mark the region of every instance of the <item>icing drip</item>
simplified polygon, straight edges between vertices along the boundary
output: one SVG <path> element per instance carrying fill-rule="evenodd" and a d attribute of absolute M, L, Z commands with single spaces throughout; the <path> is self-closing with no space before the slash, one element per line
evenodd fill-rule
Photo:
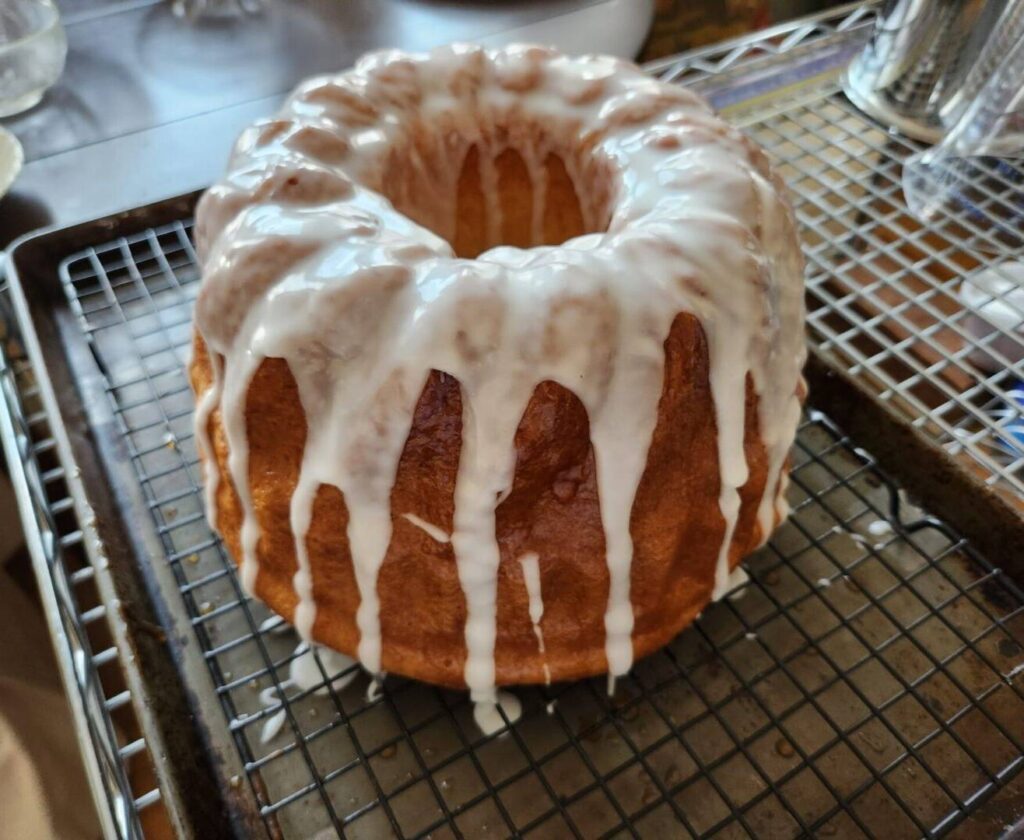
<path fill-rule="evenodd" d="M 609 596 L 605 615 L 606 651 L 609 671 L 612 676 L 624 675 L 630 669 L 633 659 L 632 639 L 633 613 L 630 597 L 630 573 L 633 551 L 630 521 L 634 496 L 647 463 L 647 454 L 657 418 L 656 406 L 662 389 L 663 339 L 628 328 L 624 333 L 635 340 L 620 346 L 604 405 L 600 407 L 592 401 L 583 400 L 591 417 L 591 440 L 594 451 L 602 523 L 605 534 L 607 563 L 609 574 Z M 663 337 L 671 324 L 659 324 Z"/>
<path fill-rule="evenodd" d="M 769 464 L 765 490 L 759 503 L 757 515 L 763 545 L 768 540 L 772 532 L 776 517 L 780 522 L 788 516 L 788 506 L 783 497 L 788 477 L 781 473 L 791 442 L 783 436 L 782 439 L 771 442 L 765 441 L 769 454 Z M 795 428 L 799 420 L 801 405 L 799 399 L 792 399 L 786 407 L 786 415 L 781 425 L 785 428 Z"/>
<path fill-rule="evenodd" d="M 319 645 L 312 647 L 307 643 L 300 643 L 289 665 L 289 679 L 282 687 L 292 685 L 303 691 L 314 689 L 317 695 L 327 694 L 330 689 L 337 691 L 344 689 L 358 676 L 359 670 L 355 668 L 356 662 L 350 657 Z M 322 671 L 316 660 L 317 655 L 323 667 Z"/>
<path fill-rule="evenodd" d="M 868 533 L 873 536 L 880 537 L 886 536 L 893 533 L 892 525 L 887 520 L 877 520 L 869 523 L 867 527 Z"/>
<path fill-rule="evenodd" d="M 528 552 L 519 558 L 528 595 L 529 603 L 529 613 L 535 635 L 537 639 L 539 653 L 544 660 L 542 665 L 545 677 L 545 683 L 550 686 L 551 678 L 549 666 L 544 658 L 546 653 L 543 635 L 540 625 L 544 610 L 542 597 L 538 555 L 534 552 Z"/>
<path fill-rule="evenodd" d="M 371 679 L 367 687 L 365 698 L 367 704 L 373 703 L 380 699 L 382 693 L 384 673 L 382 672 Z"/>
<path fill-rule="evenodd" d="M 301 691 L 315 689 L 314 694 L 325 695 L 330 691 L 341 691 L 355 679 L 359 672 L 352 658 L 327 648 L 302 642 L 296 648 L 289 666 L 289 676 L 277 686 L 269 686 L 260 693 L 260 701 L 265 707 L 274 708 L 282 705 L 281 696 L 288 689 L 294 687 Z M 286 721 L 286 711 L 281 708 L 264 722 L 260 736 L 260 742 L 266 745 L 280 734 Z M 323 668 L 323 673 L 315 660 L 318 655 Z"/>
<path fill-rule="evenodd" d="M 514 435 L 535 383 L 523 370 L 510 377 L 491 374 L 476 378 L 469 371 L 469 381 L 463 380 L 463 440 L 455 492 L 454 530 L 452 536 L 459 576 L 466 602 L 467 614 L 465 629 L 467 656 L 464 677 L 474 703 L 487 705 L 496 703 L 494 648 L 496 636 L 497 576 L 500 554 L 495 528 L 495 511 L 500 499 L 511 487 L 515 464 Z M 507 320 L 510 325 L 517 323 L 513 312 Z"/>
<path fill-rule="evenodd" d="M 730 573 L 723 593 L 713 598 L 714 601 L 718 601 L 723 597 L 727 597 L 731 600 L 740 600 L 747 593 L 744 587 L 748 584 L 750 579 L 748 574 L 742 566 L 737 566 Z"/>
<path fill-rule="evenodd" d="M 249 451 L 245 415 L 245 399 L 251 380 L 257 368 L 251 353 L 247 358 L 232 358 L 231 369 L 224 372 L 223 392 L 221 402 L 221 415 L 229 451 L 227 466 L 241 506 L 242 520 L 240 533 L 241 551 L 240 579 L 245 592 L 254 596 L 258 569 L 256 550 L 259 537 L 259 530 L 255 515 L 249 480 Z"/>
<path fill-rule="evenodd" d="M 748 480 L 748 467 L 744 452 L 746 367 L 741 361 L 748 354 L 742 334 L 736 334 L 715 324 L 711 329 L 709 356 L 720 359 L 729 359 L 727 363 L 713 365 L 710 374 L 711 388 L 715 398 L 715 413 L 718 441 L 720 488 L 719 507 L 725 522 L 725 529 L 717 560 L 713 599 L 720 598 L 727 590 L 729 583 L 729 554 L 741 504 L 739 490 Z"/>
<path fill-rule="evenodd" d="M 203 476 L 205 509 L 207 520 L 212 530 L 217 531 L 217 493 L 219 486 L 219 474 L 213 453 L 213 448 L 209 433 L 209 423 L 213 410 L 219 405 L 221 398 L 221 379 L 215 360 L 211 360 L 211 369 L 213 373 L 213 382 L 197 401 L 195 415 L 196 442 Z"/>
<path fill-rule="evenodd" d="M 602 57 L 567 58 L 531 46 L 492 51 L 458 45 L 421 56 L 392 52 L 369 55 L 347 74 L 309 80 L 290 97 L 278 119 L 245 131 L 235 148 L 227 178 L 204 196 L 197 214 L 197 240 L 205 269 L 195 320 L 212 360 L 214 383 L 198 400 L 197 443 L 206 460 L 207 509 L 214 512 L 217 481 L 206 424 L 218 407 L 230 453 L 227 466 L 242 511 L 240 571 L 249 593 L 257 583 L 259 530 L 250 486 L 245 407 L 249 385 L 264 359 L 284 359 L 293 374 L 307 422 L 307 438 L 290 513 L 297 565 L 295 622 L 304 639 L 312 639 L 317 609 L 306 541 L 319 486 L 338 488 L 348 510 L 347 542 L 360 595 L 358 657 L 371 674 L 380 672 L 382 655 L 377 580 L 398 514 L 440 542 L 451 541 L 466 603 L 466 681 L 482 728 L 493 730 L 499 709 L 518 705 L 495 688 L 496 595 L 500 552 L 495 530 L 496 508 L 511 490 L 516 466 L 515 433 L 536 386 L 549 379 L 577 395 L 588 413 L 610 584 L 604 620 L 610 685 L 633 664 L 630 519 L 658 415 L 664 376 L 664 344 L 678 312 L 694 314 L 706 337 L 717 440 L 723 534 L 714 578 L 716 598 L 728 589 L 730 552 L 748 469 L 744 449 L 748 379 L 757 397 L 758 427 L 768 458 L 767 483 L 756 512 L 765 539 L 784 509 L 785 459 L 799 419 L 803 349 L 802 265 L 791 213 L 762 153 L 690 92 L 648 78 L 631 65 Z M 390 507 L 390 496 L 419 396 L 432 371 L 446 372 L 460 382 L 463 413 L 452 534 Z M 503 227 L 497 158 L 509 148 L 519 151 L 532 185 L 529 226 L 536 243 L 544 240 L 546 203 L 556 186 L 546 167 L 551 154 L 562 160 L 588 231 L 556 247 L 498 247 Z M 490 249 L 468 261 L 414 219 L 434 219 L 450 239 L 457 229 L 459 165 L 475 147 Z M 541 654 L 539 570 L 521 558 Z"/>
<path fill-rule="evenodd" d="M 259 633 L 271 633 L 279 635 L 291 632 L 292 628 L 289 624 L 287 624 L 281 616 L 275 614 L 270 616 L 262 621 L 259 627 Z"/>
<path fill-rule="evenodd" d="M 297 598 L 293 619 L 294 625 L 302 640 L 311 641 L 316 614 L 316 607 L 306 540 L 312 517 L 313 502 L 317 487 L 313 482 L 307 479 L 301 479 L 292 496 L 290 511 L 290 523 L 294 539 L 297 567 L 293 580 L 293 585 Z"/>
<path fill-rule="evenodd" d="M 547 201 L 548 177 L 545 165 L 541 163 L 535 163 L 528 168 L 535 174 L 533 185 L 531 215 L 531 234 L 533 242 L 542 242 L 544 237 L 544 212 Z"/>
<path fill-rule="evenodd" d="M 408 513 L 403 513 L 402 517 L 428 534 L 431 538 L 440 543 L 446 543 L 450 542 L 450 536 L 442 529 L 432 524 L 427 522 L 414 514 Z"/>
<path fill-rule="evenodd" d="M 489 701 L 474 701 L 474 720 L 485 736 L 489 736 L 499 733 L 509 725 L 518 721 L 522 713 L 521 702 L 512 694 L 505 691 L 497 691 L 493 700 Z"/>
<path fill-rule="evenodd" d="M 356 617 L 360 635 L 358 658 L 372 674 L 381 670 L 381 640 L 379 616 L 379 600 L 377 594 L 377 576 L 384 559 L 391 536 L 391 522 L 390 513 L 386 500 L 383 505 L 374 500 L 366 504 L 351 506 L 348 533 L 355 572 L 361 598 Z"/>
<path fill-rule="evenodd" d="M 758 386 L 760 435 L 768 454 L 769 462 L 766 484 L 757 512 L 762 544 L 767 543 L 776 522 L 784 521 L 790 512 L 785 497 L 789 476 L 783 468 L 798 427 L 806 385 L 800 375 L 807 353 L 803 332 L 804 302 L 802 283 L 796 281 L 803 273 L 802 251 L 793 245 L 798 241 L 791 211 L 778 212 L 780 194 L 785 195 L 785 187 L 774 174 L 771 181 L 759 175 L 752 179 L 759 209 L 758 225 L 767 265 L 768 277 L 776 280 L 768 286 L 768 300 L 773 305 L 767 325 L 772 331 L 768 349 L 770 368 L 754 371 L 755 382 Z M 795 364 L 795 383 L 793 389 L 773 388 L 764 378 L 767 372 L 776 373 L 788 363 Z M 785 278 L 793 278 L 793 282 L 785 282 Z"/>
<path fill-rule="evenodd" d="M 786 519 L 790 512 L 790 506 L 785 496 L 790 481 L 788 473 L 783 472 L 779 479 L 778 496 L 776 500 L 776 507 L 777 515 L 781 521 Z"/>
<path fill-rule="evenodd" d="M 480 180 L 484 195 L 486 216 L 488 246 L 492 247 L 500 243 L 503 217 L 498 188 L 498 173 L 492 155 L 482 155 L 479 159 Z"/>

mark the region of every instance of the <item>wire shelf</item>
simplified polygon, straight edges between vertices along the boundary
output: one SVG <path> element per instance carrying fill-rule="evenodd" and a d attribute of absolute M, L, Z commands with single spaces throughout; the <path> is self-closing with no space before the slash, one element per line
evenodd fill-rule
<path fill-rule="evenodd" d="M 122 659 L 112 640 L 105 604 L 95 584 L 95 568 L 90 564 L 48 420 L 41 403 L 33 369 L 24 354 L 10 316 L 7 285 L 0 268 L 0 393 L 9 411 L 0 413 L 0 431 L 15 486 L 27 503 L 21 508 L 26 536 L 35 567 L 40 593 L 54 636 L 57 657 L 83 751 L 83 758 L 95 796 L 99 820 L 107 837 L 130 838 L 143 836 L 143 826 L 167 825 L 147 746 L 121 672 Z"/>
<path fill-rule="evenodd" d="M 788 60 L 793 54 L 807 47 L 820 47 L 823 42 L 836 41 L 849 42 L 851 33 L 861 33 L 865 41 L 876 15 L 881 0 L 866 0 L 850 3 L 815 14 L 769 27 L 749 35 L 739 37 L 649 62 L 643 66 L 646 71 L 665 80 L 699 88 L 732 71 L 746 71 L 760 63 L 784 57 Z"/>
<path fill-rule="evenodd" d="M 946 527 L 915 510 L 871 463 L 821 415 L 808 415 L 799 434 L 791 486 L 794 515 L 769 546 L 747 562 L 752 579 L 742 596 L 716 604 L 665 650 L 637 664 L 614 698 L 605 696 L 603 680 L 519 690 L 524 718 L 501 737 L 481 737 L 465 695 L 389 677 L 375 699 L 367 698 L 368 677 L 355 672 L 331 673 L 258 603 L 243 596 L 232 563 L 205 523 L 191 423 L 192 401 L 184 369 L 191 337 L 191 309 L 199 282 L 187 221 L 87 249 L 65 261 L 60 272 L 72 307 L 103 371 L 106 389 L 224 711 L 224 720 L 270 834 L 344 836 L 635 836 L 847 832 L 894 837 L 936 833 L 960 820 L 1018 770 L 1024 753 L 1024 622 L 1024 593 Z M 312 655 L 320 672 L 319 685 L 302 690 L 289 681 L 294 660 Z"/>
<path fill-rule="evenodd" d="M 835 93 L 775 104 L 769 114 L 736 115 L 736 121 L 774 157 L 793 194 L 807 256 L 808 338 L 942 447 L 968 461 L 968 468 L 1024 509 L 1024 338 L 984 314 L 987 307 L 996 306 L 1024 320 L 1024 312 L 1014 283 L 970 306 L 958 294 L 962 281 L 1023 252 L 1021 237 L 1007 236 L 1007 217 L 1018 212 L 1021 176 L 1008 177 L 1000 167 L 976 168 L 961 192 L 961 204 L 925 225 L 911 215 L 903 198 L 902 168 L 908 157 L 923 147 L 886 129 Z"/>

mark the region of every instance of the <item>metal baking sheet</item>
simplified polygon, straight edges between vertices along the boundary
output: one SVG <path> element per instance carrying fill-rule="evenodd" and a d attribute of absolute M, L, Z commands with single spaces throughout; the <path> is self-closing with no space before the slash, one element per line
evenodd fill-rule
<path fill-rule="evenodd" d="M 62 248 L 74 247 L 99 233 L 141 217 L 138 210 L 113 218 L 32 237 L 13 247 L 10 262 L 11 299 L 20 342 L 33 369 L 46 372 L 34 378 L 39 408 L 49 423 L 51 435 L 47 444 L 59 466 L 77 529 L 76 539 L 96 580 L 104 612 L 119 650 L 144 740 L 153 755 L 174 760 L 155 760 L 153 766 L 165 806 L 179 832 L 209 836 L 230 833 L 232 820 L 245 820 L 244 811 L 233 816 L 218 800 L 213 765 L 223 766 L 223 759 L 207 749 L 201 703 L 197 705 L 186 673 L 195 645 L 185 638 L 161 600 L 156 582 L 163 566 L 151 563 L 156 551 L 153 535 L 137 527 L 140 498 L 115 470 L 123 443 L 102 412 L 103 403 L 87 394 L 97 375 L 96 360 L 86 335 L 70 339 L 66 328 L 75 318 L 59 301 L 64 297 L 59 286 L 32 280 Z M 194 204 L 194 195 L 162 204 L 163 213 L 180 213 Z M 121 834 L 138 833 L 134 814 L 130 813 Z M 86 661 L 78 661 L 75 666 L 86 669 Z M 60 364 L 50 353 L 60 354 Z"/>
<path fill-rule="evenodd" d="M 95 794 L 97 819 L 106 837 L 137 837 L 148 831 L 157 837 L 166 836 L 168 822 L 137 713 L 130 700 L 131 691 L 122 669 L 123 649 L 116 643 L 111 629 L 121 620 L 109 606 L 104 570 L 92 566 L 83 548 L 83 539 L 45 410 L 41 406 L 35 373 L 23 351 L 19 334 L 11 318 L 6 279 L 0 275 L 0 435 L 14 492 L 23 518 L 26 546 L 37 581 L 40 603 L 50 625 L 57 665 L 65 684 L 67 698 L 86 773 Z"/>
<path fill-rule="evenodd" d="M 793 519 L 747 565 L 753 579 L 741 596 L 710 607 L 696 626 L 638 666 L 612 699 L 599 680 L 519 691 L 525 718 L 504 735 L 485 739 L 475 730 L 465 695 L 389 678 L 379 698 L 367 701 L 365 674 L 348 684 L 323 670 L 321 685 L 302 692 L 287 682 L 297 639 L 270 624 L 264 607 L 242 596 L 230 562 L 202 519 L 184 365 L 196 278 L 189 223 L 193 195 L 81 226 L 31 237 L 14 249 L 14 304 L 32 365 L 47 372 L 40 399 L 56 427 L 53 446 L 65 470 L 89 560 L 110 569 L 107 606 L 116 609 L 128 670 L 169 809 L 184 833 L 203 836 L 646 836 L 730 836 L 994 834 L 1019 817 L 1024 655 L 1016 519 L 997 480 L 986 497 L 947 440 L 863 374 L 816 331 L 827 315 L 812 306 L 812 338 L 823 346 L 812 361 L 812 405 L 822 405 L 858 433 L 855 444 L 814 408 L 805 419 L 794 455 Z M 701 87 L 751 132 L 804 108 L 808 118 L 835 104 L 835 76 L 868 18 L 848 10 L 654 68 Z M 800 173 L 822 153 L 777 143 L 774 150 L 794 181 L 802 217 L 824 200 L 842 221 L 845 196 L 857 173 L 830 176 L 836 198 L 803 191 Z M 830 237 L 847 249 L 850 241 L 831 217 L 811 225 L 811 303 L 832 288 Z M 962 534 L 993 533 L 988 560 Z M 888 470 L 899 472 L 927 512 L 901 491 Z M 885 471 L 858 444 L 885 454 Z M 869 309 L 854 312 L 873 329 Z M 847 227 L 875 217 L 853 215 Z"/>
<path fill-rule="evenodd" d="M 741 596 L 718 603 L 663 651 L 640 662 L 612 699 L 601 680 L 519 690 L 524 718 L 501 737 L 483 738 L 475 728 L 466 695 L 389 677 L 378 699 L 367 700 L 368 677 L 323 673 L 320 685 L 303 691 L 287 683 L 297 641 L 290 631 L 269 625 L 265 607 L 242 596 L 232 565 L 202 517 L 185 369 L 197 276 L 185 199 L 103 224 L 39 237 L 15 249 L 17 311 L 41 338 L 33 352 L 51 373 L 55 406 L 65 421 L 69 456 L 82 467 L 82 493 L 96 512 L 96 529 L 120 588 L 131 593 L 133 620 L 127 624 L 167 783 L 206 836 L 263 830 L 271 836 L 508 836 L 655 836 L 684 831 L 696 836 L 744 831 L 754 836 L 818 833 L 919 836 L 983 813 L 983 802 L 1013 777 L 1024 754 L 1024 653 L 1023 594 L 1013 579 L 977 554 L 953 529 L 924 513 L 825 417 L 811 409 L 798 436 L 792 483 L 793 518 L 748 564 L 752 580 Z"/>

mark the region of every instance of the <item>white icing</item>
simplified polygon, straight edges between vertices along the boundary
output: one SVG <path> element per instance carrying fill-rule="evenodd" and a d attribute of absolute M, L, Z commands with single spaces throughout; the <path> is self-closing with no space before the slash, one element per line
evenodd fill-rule
<path fill-rule="evenodd" d="M 294 687 L 304 691 L 315 688 L 315 695 L 326 695 L 331 688 L 339 692 L 352 682 L 359 673 L 354 659 L 330 649 L 302 642 L 296 648 L 289 666 L 289 676 L 278 685 L 271 685 L 261 691 L 259 697 L 261 704 L 268 709 L 282 705 L 282 696 L 288 688 Z M 260 733 L 260 743 L 266 745 L 281 733 L 286 719 L 286 711 L 281 708 L 265 720 Z M 319 656 L 324 671 L 328 675 L 326 680 L 314 656 Z M 266 629 L 273 630 L 276 625 L 271 625 Z M 261 627 L 268 624 L 269 618 Z"/>
<path fill-rule="evenodd" d="M 209 433 L 209 423 L 212 412 L 219 404 L 221 398 L 220 377 L 214 369 L 213 382 L 197 400 L 194 419 L 197 449 L 202 467 L 205 508 L 207 520 L 212 530 L 217 531 L 217 506 L 216 501 L 219 482 L 219 473 L 213 453 L 213 448 Z M 216 361 L 211 358 L 210 365 L 213 370 L 216 366 Z"/>
<path fill-rule="evenodd" d="M 726 583 L 721 593 L 716 592 L 713 596 L 713 601 L 717 601 L 724 597 L 728 597 L 731 600 L 738 600 L 746 594 L 744 588 L 748 583 L 750 579 L 748 574 L 742 566 L 736 566 L 727 576 Z"/>
<path fill-rule="evenodd" d="M 867 529 L 872 536 L 884 536 L 892 533 L 892 526 L 887 520 L 875 520 L 868 524 Z"/>
<path fill-rule="evenodd" d="M 742 566 L 738 566 L 730 573 L 727 589 L 726 597 L 731 601 L 736 601 L 742 599 L 747 593 L 746 587 L 750 579 L 748 574 Z"/>
<path fill-rule="evenodd" d="M 279 704 L 279 691 L 277 685 L 273 685 L 265 688 L 260 691 L 259 696 L 260 701 L 264 706 L 269 707 L 275 706 Z M 282 689 L 292 684 L 291 681 L 287 680 L 282 684 Z"/>
<path fill-rule="evenodd" d="M 227 464 L 242 510 L 240 537 L 242 555 L 240 559 L 241 582 L 246 592 L 254 595 L 256 578 L 258 570 L 256 552 L 259 533 L 248 479 L 249 450 L 245 419 L 245 399 L 251 379 L 257 368 L 253 353 L 246 353 L 241 359 L 231 359 L 231 371 L 224 374 L 215 373 L 215 378 L 224 378 L 221 411 L 225 435 L 229 449 Z"/>
<path fill-rule="evenodd" d="M 312 633 L 316 616 L 316 607 L 313 590 L 311 569 L 308 556 L 307 537 L 312 517 L 313 500 L 318 487 L 311 481 L 301 479 L 292 496 L 290 508 L 290 525 L 294 538 L 297 568 L 292 582 L 297 598 L 292 620 L 302 640 L 312 641 Z"/>
<path fill-rule="evenodd" d="M 610 685 L 633 664 L 630 515 L 658 414 L 664 374 L 664 343 L 677 313 L 696 315 L 706 335 L 718 441 L 720 507 L 725 524 L 715 575 L 716 596 L 727 590 L 729 554 L 747 472 L 744 444 L 747 377 L 758 395 L 759 431 L 768 455 L 768 480 L 757 513 L 765 537 L 784 510 L 785 462 L 799 415 L 800 370 L 804 361 L 802 267 L 793 218 L 763 154 L 690 92 L 648 78 L 632 65 L 602 57 L 567 58 L 539 48 L 515 47 L 494 51 L 455 45 L 421 56 L 390 51 L 367 56 L 349 73 L 307 81 L 289 98 L 278 119 L 247 130 L 236 145 L 227 178 L 204 195 L 197 216 L 197 240 L 205 268 L 195 321 L 213 359 L 214 383 L 200 398 L 196 414 L 199 448 L 210 455 L 205 423 L 218 406 L 230 454 L 227 466 L 242 509 L 240 570 L 248 592 L 257 583 L 259 531 L 249 482 L 245 406 L 250 381 L 264 359 L 284 358 L 295 377 L 309 432 L 290 514 L 297 558 L 295 621 L 303 638 L 311 639 L 316 608 L 305 542 L 316 492 L 322 483 L 341 490 L 349 513 L 348 540 L 360 596 L 358 657 L 373 674 L 382 667 L 377 577 L 393 531 L 390 494 L 418 398 L 432 369 L 452 375 L 462 387 L 463 424 L 451 539 L 467 607 L 465 680 L 488 727 L 496 714 L 495 655 L 498 554 L 494 511 L 513 486 L 518 423 L 538 383 L 549 379 L 576 393 L 588 412 L 610 583 L 605 622 Z M 495 158 L 512 145 L 520 152 L 535 187 L 532 228 L 539 235 L 547 187 L 547 154 L 559 153 L 574 184 L 591 233 L 554 247 L 502 247 Z M 492 247 L 474 260 L 456 258 L 449 243 L 394 209 L 430 206 L 453 235 L 459 162 L 476 145 Z M 394 149 L 408 163 L 408 183 L 390 186 L 394 204 L 379 193 Z M 207 456 L 207 510 L 215 511 L 216 470 Z M 431 533 L 432 526 L 405 513 L 405 519 Z"/>
<path fill-rule="evenodd" d="M 551 685 L 551 672 L 546 660 L 546 652 L 542 629 L 540 625 L 544 610 L 541 588 L 539 565 L 539 556 L 534 552 L 528 552 L 519 558 L 528 595 L 528 609 L 533 628 L 538 644 L 538 650 L 542 658 L 542 665 L 546 684 Z"/>
<path fill-rule="evenodd" d="M 286 719 L 286 713 L 282 708 L 266 720 L 261 728 L 260 737 L 260 744 L 266 745 L 281 733 Z"/>
<path fill-rule="evenodd" d="M 262 634 L 269 633 L 280 634 L 291 631 L 292 627 L 286 623 L 281 616 L 274 614 L 263 620 L 259 626 L 259 632 Z"/>
<path fill-rule="evenodd" d="M 325 647 L 315 646 L 316 655 L 308 643 L 303 642 L 296 648 L 294 657 L 289 664 L 289 679 L 281 684 L 283 688 L 293 685 L 301 690 L 316 689 L 315 694 L 327 694 L 330 688 L 340 691 L 346 687 L 355 679 L 359 672 L 355 667 L 356 661 L 350 657 Z M 322 672 L 316 660 L 318 655 L 323 668 Z M 323 673 L 327 675 L 326 681 Z"/>
<path fill-rule="evenodd" d="M 365 697 L 366 704 L 370 704 L 375 702 L 382 696 L 382 691 L 384 674 L 380 673 L 373 676 L 368 685 Z"/>
<path fill-rule="evenodd" d="M 446 543 L 450 542 L 451 538 L 444 530 L 434 525 L 411 513 L 403 513 L 402 517 L 428 534 L 431 538 L 440 543 Z"/>
<path fill-rule="evenodd" d="M 522 711 L 521 703 L 515 695 L 505 691 L 496 691 L 493 700 L 487 701 L 474 701 L 474 720 L 485 736 L 493 735 L 505 729 L 508 725 L 516 722 L 521 717 Z"/>

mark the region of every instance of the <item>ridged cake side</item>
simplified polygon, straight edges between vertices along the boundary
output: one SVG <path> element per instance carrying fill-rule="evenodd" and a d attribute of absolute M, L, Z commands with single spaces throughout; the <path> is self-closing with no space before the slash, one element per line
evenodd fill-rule
<path fill-rule="evenodd" d="M 608 594 L 608 574 L 587 415 L 578 399 L 562 387 L 547 381 L 536 390 L 516 433 L 517 467 L 512 492 L 497 510 L 497 534 L 501 552 L 497 588 L 496 682 L 501 685 L 574 679 L 606 672 L 604 617 Z M 699 325 L 692 316 L 680 315 L 666 343 L 665 385 L 648 459 L 630 521 L 634 547 L 630 593 L 635 619 L 633 646 L 636 657 L 655 651 L 691 622 L 711 598 L 717 554 L 726 524 L 718 508 L 718 480 L 714 420 L 707 377 L 707 348 Z M 435 372 L 420 397 L 390 499 L 395 527 L 377 584 L 381 604 L 382 670 L 453 687 L 464 687 L 466 609 L 451 541 L 441 542 L 402 515 L 408 512 L 450 536 L 461 438 L 461 400 L 456 380 Z M 247 398 L 246 421 L 251 450 L 249 474 L 260 533 L 256 595 L 291 622 L 297 600 L 292 581 L 297 568 L 289 511 L 306 440 L 306 423 L 293 378 L 282 360 L 267 360 L 256 375 Z M 360 637 L 355 618 L 359 597 L 346 536 L 348 513 L 341 493 L 324 486 L 318 492 L 307 542 L 317 609 L 312 638 L 354 657 Z M 730 569 L 764 540 L 756 515 L 767 473 L 767 457 L 757 432 L 756 396 L 748 389 L 745 449 L 751 475 L 741 490 L 742 505 L 729 556 Z M 216 412 L 209 426 L 219 476 L 216 501 L 218 526 L 233 557 L 240 557 L 241 508 L 227 469 L 228 446 Z M 529 599 L 520 558 L 531 551 L 539 556 L 545 654 L 541 656 L 529 614 Z M 193 386 L 200 395 L 211 385 L 211 373 L 205 349 L 198 338 L 192 373 Z"/>

